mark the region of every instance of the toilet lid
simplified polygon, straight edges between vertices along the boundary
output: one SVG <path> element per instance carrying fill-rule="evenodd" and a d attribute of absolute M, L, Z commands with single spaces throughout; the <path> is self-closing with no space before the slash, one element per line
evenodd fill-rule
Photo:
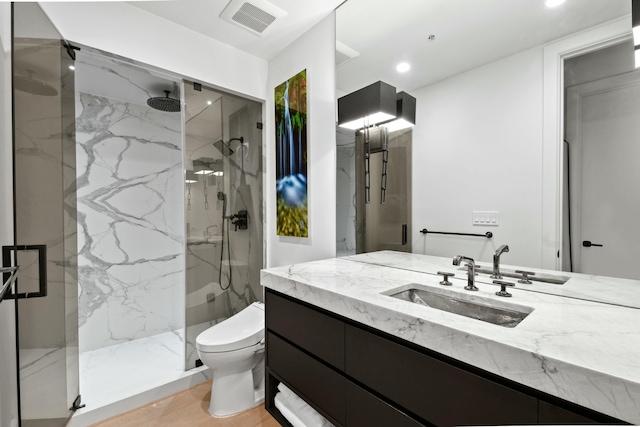
<path fill-rule="evenodd" d="M 235 350 L 251 346 L 256 344 L 264 338 L 264 304 L 259 302 L 255 302 L 238 313 L 227 319 L 211 327 L 198 335 L 196 339 L 196 346 L 198 350 L 205 352 L 223 352 Z"/>

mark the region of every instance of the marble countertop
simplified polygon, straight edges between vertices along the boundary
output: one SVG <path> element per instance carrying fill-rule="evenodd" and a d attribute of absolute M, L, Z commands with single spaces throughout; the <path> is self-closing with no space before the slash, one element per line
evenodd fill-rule
<path fill-rule="evenodd" d="M 489 283 L 490 279 L 477 276 L 478 292 L 465 291 L 466 274 L 452 266 L 451 259 L 388 251 L 372 253 L 266 269 L 261 272 L 262 285 L 427 348 L 533 388 L 634 424 L 640 424 L 640 308 L 640 281 L 606 278 L 567 273 L 533 271 L 571 277 L 564 285 L 537 283 L 510 288 L 512 299 L 495 296 L 497 286 Z M 507 328 L 396 299 L 383 294 L 411 283 L 442 290 L 438 270 L 455 272 L 456 276 L 447 290 L 500 305 L 507 303 L 534 309 L 516 328 Z"/>

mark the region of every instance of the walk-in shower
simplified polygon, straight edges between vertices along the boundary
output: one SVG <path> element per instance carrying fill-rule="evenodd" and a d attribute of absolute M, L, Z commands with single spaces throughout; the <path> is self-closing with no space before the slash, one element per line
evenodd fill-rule
<path fill-rule="evenodd" d="M 21 266 L 18 307 L 21 425 L 64 426 L 76 408 L 85 425 L 127 409 L 131 405 L 207 379 L 205 368 L 198 368 L 195 338 L 199 332 L 245 308 L 260 297 L 259 272 L 263 265 L 261 104 L 183 81 L 180 76 L 84 47 L 72 59 L 54 28 L 38 28 L 37 34 L 27 33 L 31 22 L 47 22 L 37 3 L 16 3 L 13 71 L 16 238 L 18 245 L 6 248 Z"/>
<path fill-rule="evenodd" d="M 179 99 L 167 97 L 171 94 L 179 98 L 181 81 L 173 77 L 82 50 L 76 54 L 76 151 L 78 227 L 80 389 L 87 412 L 173 380 L 183 375 L 184 343 L 184 214 L 181 208 L 183 196 L 183 122 Z M 153 95 L 166 90 L 166 97 L 153 102 Z"/>

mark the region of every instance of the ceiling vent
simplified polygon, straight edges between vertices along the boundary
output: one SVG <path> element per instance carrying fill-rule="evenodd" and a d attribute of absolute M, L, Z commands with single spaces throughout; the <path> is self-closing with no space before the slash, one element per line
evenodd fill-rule
<path fill-rule="evenodd" d="M 265 31 L 276 19 L 288 15 L 285 11 L 264 0 L 232 0 L 223 11 L 220 16 L 222 19 L 240 26 L 245 29 L 257 35 L 263 35 Z"/>
<path fill-rule="evenodd" d="M 336 67 L 340 66 L 360 55 L 358 52 L 352 49 L 340 42 L 336 40 Z"/>

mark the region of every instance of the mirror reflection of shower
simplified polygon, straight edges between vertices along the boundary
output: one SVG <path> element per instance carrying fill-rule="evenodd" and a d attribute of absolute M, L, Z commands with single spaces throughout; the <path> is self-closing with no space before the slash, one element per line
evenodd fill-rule
<path fill-rule="evenodd" d="M 185 86 L 185 202 L 187 241 L 186 251 L 187 273 L 186 288 L 187 346 L 186 369 L 196 366 L 198 356 L 195 347 L 195 339 L 200 332 L 236 313 L 260 298 L 259 272 L 263 265 L 261 198 L 262 190 L 262 138 L 258 123 L 262 118 L 261 104 L 187 82 Z"/>

